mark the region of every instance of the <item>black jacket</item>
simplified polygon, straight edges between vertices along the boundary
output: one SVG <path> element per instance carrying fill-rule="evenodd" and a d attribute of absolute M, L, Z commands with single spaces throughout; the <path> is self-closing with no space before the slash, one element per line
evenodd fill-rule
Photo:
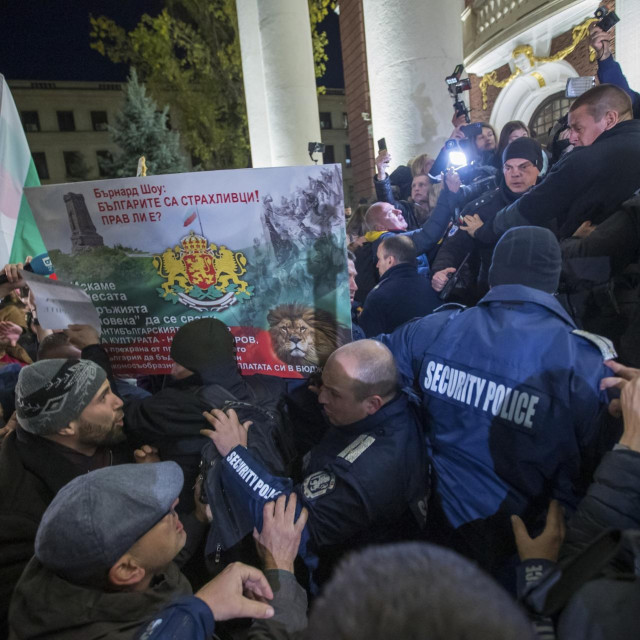
<path fill-rule="evenodd" d="M 459 229 L 458 225 L 454 225 L 445 239 L 432 265 L 432 274 L 450 267 L 458 268 L 467 254 L 471 252 L 471 258 L 468 264 L 478 265 L 476 299 L 480 298 L 489 290 L 488 273 L 492 258 L 493 252 L 496 242 L 486 243 L 480 242 L 463 230 Z M 466 204 L 462 210 L 459 216 L 478 214 L 485 225 L 490 225 L 498 211 L 515 201 L 520 195 L 513 192 L 502 181 L 501 186 L 489 192 L 484 193 L 474 200 Z"/>
<path fill-rule="evenodd" d="M 11 594 L 25 566 L 33 555 L 36 532 L 44 512 L 59 490 L 72 479 L 99 466 L 99 460 L 106 460 L 108 464 L 133 462 L 132 456 L 121 449 L 111 451 L 100 449 L 94 457 L 75 456 L 76 464 L 64 454 L 65 447 L 19 429 L 4 438 L 0 452 L 0 636 L 2 638 Z"/>
<path fill-rule="evenodd" d="M 235 362 L 221 364 L 206 371 L 175 382 L 154 395 L 140 399 L 132 399 L 124 405 L 126 436 L 138 446 L 148 444 L 157 447 L 162 460 L 173 460 L 181 466 L 185 477 L 184 486 L 180 495 L 179 512 L 188 513 L 194 509 L 193 488 L 198 472 L 202 448 L 210 440 L 199 433 L 201 429 L 210 428 L 202 412 L 213 408 L 211 402 L 205 400 L 206 394 L 202 393 L 203 387 L 210 385 L 220 385 L 235 396 L 240 401 L 264 406 L 269 409 L 274 409 L 287 384 L 281 379 L 259 375 L 242 377 Z"/>
<path fill-rule="evenodd" d="M 414 318 L 424 316 L 430 313 L 441 304 L 437 294 L 432 288 L 428 279 L 419 274 L 416 267 L 406 263 L 393 266 L 382 275 L 379 282 L 366 299 L 363 310 L 359 318 L 358 323 L 365 333 L 366 337 L 371 337 L 383 333 L 389 333 L 405 322 Z"/>
<path fill-rule="evenodd" d="M 558 235 L 561 239 L 569 236 L 587 219 L 598 225 L 619 208 L 621 203 L 633 196 L 640 187 L 640 120 L 629 120 L 621 122 L 611 129 L 601 134 L 591 146 L 576 148 L 559 161 L 540 184 L 497 214 L 492 225 L 485 225 L 475 234 L 478 239 L 487 243 L 498 239 L 508 228 L 525 225 L 542 225 L 554 219 L 558 222 Z"/>

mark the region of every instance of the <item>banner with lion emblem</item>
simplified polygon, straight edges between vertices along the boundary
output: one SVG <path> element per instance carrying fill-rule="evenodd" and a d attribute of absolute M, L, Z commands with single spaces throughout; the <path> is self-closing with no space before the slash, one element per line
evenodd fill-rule
<path fill-rule="evenodd" d="M 216 317 L 226 323 L 236 338 L 238 363 L 244 374 L 262 373 L 287 377 L 306 377 L 320 368 L 332 350 L 351 339 L 341 165 L 316 166 L 205 172 L 52 185 L 27 189 L 27 197 L 59 279 L 77 284 L 89 294 L 101 318 L 102 337 L 116 374 L 168 373 L 171 367 L 170 350 L 171 339 L 180 326 L 199 317 Z"/>

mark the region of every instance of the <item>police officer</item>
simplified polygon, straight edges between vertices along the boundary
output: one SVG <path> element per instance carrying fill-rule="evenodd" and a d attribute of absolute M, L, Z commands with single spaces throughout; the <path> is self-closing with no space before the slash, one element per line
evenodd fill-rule
<path fill-rule="evenodd" d="M 324 367 L 318 399 L 331 426 L 320 442 L 304 456 L 302 482 L 271 475 L 246 451 L 248 424 L 241 425 L 235 413 L 215 410 L 205 415 L 215 430 L 203 432 L 212 439 L 223 458 L 225 489 L 229 499 L 252 505 L 255 525 L 260 530 L 264 503 L 283 493 L 295 492 L 301 505 L 307 508 L 309 517 L 301 542 L 301 553 L 310 568 L 315 568 L 315 552 L 320 554 L 321 568 L 315 575 L 321 580 L 328 569 L 343 552 L 363 544 L 404 538 L 415 533 L 416 518 L 423 523 L 427 488 L 427 467 L 424 441 L 418 419 L 406 395 L 399 392 L 397 371 L 392 354 L 384 345 L 372 340 L 361 340 L 343 346 L 332 354 Z"/>
<path fill-rule="evenodd" d="M 605 375 L 604 360 L 615 356 L 608 340 L 581 332 L 553 295 L 558 285 L 562 258 L 558 242 L 550 231 L 536 226 L 510 229 L 496 245 L 489 274 L 490 292 L 472 309 L 448 308 L 408 324 L 381 338 L 394 354 L 404 382 L 420 389 L 435 473 L 437 509 L 430 508 L 430 522 L 442 520 L 432 533 L 439 541 L 471 556 L 503 582 L 509 585 L 511 554 L 515 552 L 509 518 L 515 513 L 533 528 L 541 524 L 550 498 L 556 498 L 568 509 L 575 507 L 579 497 L 578 484 L 583 456 L 594 443 L 597 418 L 605 400 L 598 384 Z"/>

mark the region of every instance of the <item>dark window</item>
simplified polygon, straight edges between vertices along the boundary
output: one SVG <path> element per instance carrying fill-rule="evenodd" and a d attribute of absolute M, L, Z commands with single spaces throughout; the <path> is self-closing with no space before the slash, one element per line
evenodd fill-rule
<path fill-rule="evenodd" d="M 332 120 L 330 112 L 320 112 L 320 129 L 332 129 Z"/>
<path fill-rule="evenodd" d="M 543 146 L 547 144 L 549 131 L 560 117 L 567 113 L 572 102 L 572 100 L 566 98 L 564 92 L 559 92 L 549 97 L 541 103 L 534 113 L 530 121 L 529 126 L 534 136 Z"/>
<path fill-rule="evenodd" d="M 345 112 L 342 113 L 343 123 L 343 127 L 344 129 L 348 129 L 348 114 Z"/>
<path fill-rule="evenodd" d="M 323 153 L 323 164 L 330 164 L 335 162 L 334 145 L 325 145 L 325 149 Z"/>
<path fill-rule="evenodd" d="M 34 152 L 32 155 L 33 159 L 38 175 L 41 180 L 49 179 L 49 174 L 46 156 L 44 152 Z"/>
<path fill-rule="evenodd" d="M 25 132 L 37 132 L 41 130 L 40 127 L 39 116 L 37 111 L 21 111 L 21 118 L 23 126 Z"/>
<path fill-rule="evenodd" d="M 94 131 L 107 131 L 108 127 L 107 111 L 91 111 L 91 115 L 92 125 Z"/>
<path fill-rule="evenodd" d="M 108 150 L 98 150 L 96 152 L 98 168 L 99 176 L 102 177 L 109 177 L 109 173 L 106 169 L 105 165 L 112 161 L 112 153 Z"/>
<path fill-rule="evenodd" d="M 75 124 L 74 120 L 73 111 L 57 111 L 57 116 L 59 128 L 60 131 L 75 131 Z"/>
<path fill-rule="evenodd" d="M 63 153 L 66 175 L 69 178 L 84 180 L 87 179 L 88 170 L 82 153 L 75 151 L 64 151 Z"/>
<path fill-rule="evenodd" d="M 350 145 L 345 145 L 345 165 L 348 167 L 352 166 L 351 165 L 351 160 Z"/>

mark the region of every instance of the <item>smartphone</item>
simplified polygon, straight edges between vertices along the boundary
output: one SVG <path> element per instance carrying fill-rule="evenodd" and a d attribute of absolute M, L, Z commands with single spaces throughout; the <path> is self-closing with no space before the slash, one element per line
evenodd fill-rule
<path fill-rule="evenodd" d="M 385 138 L 383 137 L 378 140 L 378 151 L 380 152 L 384 150 L 387 150 L 387 147 Z"/>

